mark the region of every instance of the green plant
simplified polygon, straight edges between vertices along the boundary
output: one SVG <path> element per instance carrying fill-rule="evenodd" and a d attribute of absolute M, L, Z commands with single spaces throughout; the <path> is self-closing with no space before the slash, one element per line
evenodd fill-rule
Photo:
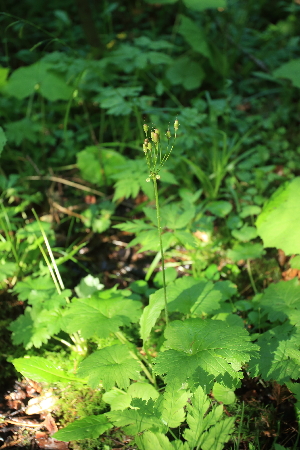
<path fill-rule="evenodd" d="M 168 324 L 168 317 L 165 274 L 164 257 L 164 251 L 162 239 L 162 232 L 160 211 L 158 195 L 157 181 L 160 177 L 159 172 L 169 157 L 175 144 L 170 145 L 171 133 L 169 128 L 166 133 L 166 136 L 168 143 L 166 151 L 164 152 L 161 147 L 160 136 L 160 132 L 157 128 L 151 131 L 151 142 L 148 138 L 148 132 L 149 128 L 148 125 L 144 124 L 144 131 L 146 136 L 143 147 L 149 171 L 149 177 L 146 181 L 153 181 L 156 208 L 157 218 L 157 225 L 162 265 L 163 286 L 164 292 L 165 312 L 166 324 Z M 176 139 L 179 123 L 177 118 L 174 123 L 174 143 Z"/>

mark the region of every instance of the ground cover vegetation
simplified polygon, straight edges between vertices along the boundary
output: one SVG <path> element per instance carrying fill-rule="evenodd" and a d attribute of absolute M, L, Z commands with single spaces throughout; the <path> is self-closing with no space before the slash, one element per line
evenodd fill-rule
<path fill-rule="evenodd" d="M 150 0 L 41 2 L 1 0 L 0 21 L 3 52 L 0 58 L 0 182 L 1 188 L 0 211 L 1 367 L 0 436 L 3 448 L 186 450 L 296 449 L 300 446 L 298 428 L 300 409 L 300 238 L 300 185 L 299 94 L 300 84 L 299 31 L 300 1 L 247 0 Z"/>

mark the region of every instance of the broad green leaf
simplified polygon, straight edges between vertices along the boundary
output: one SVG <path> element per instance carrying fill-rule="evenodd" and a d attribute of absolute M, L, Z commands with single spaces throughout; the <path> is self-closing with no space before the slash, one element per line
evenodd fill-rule
<path fill-rule="evenodd" d="M 283 384 L 291 379 L 298 379 L 300 376 L 300 365 L 299 334 L 295 332 L 295 328 L 288 324 L 284 324 L 267 331 L 260 336 L 259 337 L 257 342 L 260 347 L 260 352 L 258 356 L 251 359 L 250 366 L 250 370 L 253 376 L 261 376 L 265 381 L 272 380 L 279 382 L 277 383 Z"/>
<path fill-rule="evenodd" d="M 66 290 L 58 294 L 52 280 L 49 276 L 41 276 L 36 278 L 28 277 L 23 281 L 18 282 L 14 288 L 14 292 L 17 293 L 20 300 L 26 300 L 33 307 L 27 307 L 23 315 L 21 315 L 14 321 L 10 324 L 9 329 L 13 332 L 12 337 L 13 342 L 17 345 L 22 343 L 27 350 L 33 346 L 38 348 L 61 330 L 61 323 L 62 309 L 66 304 L 66 297 L 71 296 L 71 291 Z"/>
<path fill-rule="evenodd" d="M 181 85 L 187 90 L 191 90 L 196 89 L 200 87 L 205 77 L 205 73 L 203 69 L 201 64 L 191 59 L 187 56 L 181 56 L 172 63 L 169 67 L 166 72 L 166 76 L 172 85 Z"/>
<path fill-rule="evenodd" d="M 298 422 L 300 418 L 300 384 L 297 382 L 296 382 L 289 381 L 285 383 L 287 387 L 294 395 L 297 401 L 298 402 L 294 404 L 295 410 L 297 416 Z"/>
<path fill-rule="evenodd" d="M 211 8 L 224 8 L 228 5 L 226 0 L 183 0 L 183 1 L 187 8 L 189 8 L 198 11 L 202 11 Z"/>
<path fill-rule="evenodd" d="M 131 395 L 119 389 L 115 388 L 111 390 L 104 393 L 102 398 L 104 402 L 108 403 L 110 405 L 111 411 L 121 410 L 122 411 L 128 408 L 130 405 L 132 399 Z"/>
<path fill-rule="evenodd" d="M 174 204 L 164 206 L 160 209 L 161 221 L 161 227 L 164 228 L 166 227 L 170 229 L 180 229 L 186 227 L 189 223 L 194 218 L 195 214 L 195 209 L 194 205 L 188 205 L 188 207 L 184 209 L 181 204 L 172 203 Z M 157 223 L 157 216 L 156 209 L 148 207 L 144 207 L 143 210 L 145 214 L 152 222 L 155 226 Z"/>
<path fill-rule="evenodd" d="M 75 286 L 75 291 L 78 297 L 83 298 L 87 298 L 91 296 L 94 293 L 104 288 L 104 285 L 100 282 L 98 277 L 94 277 L 90 274 L 85 277 L 81 279 L 79 285 Z"/>
<path fill-rule="evenodd" d="M 146 180 L 148 176 L 148 168 L 146 163 L 144 159 L 139 159 L 137 160 L 128 160 L 119 168 L 120 170 L 116 173 L 112 174 L 112 178 L 117 181 L 115 185 L 114 184 L 115 192 L 113 200 L 114 201 L 124 197 L 127 198 L 131 197 L 136 198 L 137 195 L 140 189 L 143 190 L 150 199 L 154 197 L 153 187 L 151 183 L 147 183 Z M 130 180 L 130 183 L 127 182 Z"/>
<path fill-rule="evenodd" d="M 141 232 L 128 244 L 128 248 L 139 244 L 142 247 L 138 250 L 138 254 L 139 253 L 151 250 L 149 251 L 159 252 L 160 248 L 159 238 L 157 230 L 153 228 L 147 231 Z M 165 251 L 169 248 L 176 243 L 176 241 L 173 232 L 166 232 L 162 234 L 162 241 L 163 247 Z"/>
<path fill-rule="evenodd" d="M 234 391 L 218 383 L 215 383 L 212 392 L 214 396 L 218 402 L 221 402 L 227 405 L 229 404 L 233 404 L 235 402 L 236 398 Z"/>
<path fill-rule="evenodd" d="M 195 209 L 194 205 L 190 205 L 185 209 L 179 204 L 173 203 L 162 207 L 160 211 L 161 215 L 161 226 L 176 230 L 180 229 L 185 227 L 191 222 L 195 215 Z M 156 219 L 155 222 L 156 224 Z"/>
<path fill-rule="evenodd" d="M 300 88 L 300 59 L 293 59 L 282 65 L 278 68 L 274 70 L 272 74 L 277 78 L 286 78 L 290 80 L 294 86 Z"/>
<path fill-rule="evenodd" d="M 64 315 L 64 323 L 63 328 L 69 333 L 81 331 L 83 337 L 87 339 L 94 335 L 104 338 L 108 337 L 110 333 L 114 333 L 118 331 L 120 326 L 129 326 L 131 322 L 137 322 L 140 317 L 141 302 L 128 299 L 117 295 L 116 298 L 104 299 L 95 296 L 87 299 L 80 299 L 71 304 Z"/>
<path fill-rule="evenodd" d="M 69 333 L 80 331 L 84 339 L 87 339 L 94 335 L 104 338 L 108 337 L 112 333 L 119 331 L 120 326 L 122 326 L 123 322 L 121 317 L 112 317 L 110 318 L 100 312 L 98 308 L 93 305 L 94 302 L 89 302 L 90 299 L 82 299 L 70 305 L 64 317 L 63 326 L 63 330 Z"/>
<path fill-rule="evenodd" d="M 129 387 L 127 391 L 131 396 L 133 398 L 140 398 L 147 401 L 151 398 L 155 400 L 159 397 L 159 393 L 158 392 L 151 384 L 143 382 L 135 382 L 137 383 L 132 383 Z"/>
<path fill-rule="evenodd" d="M 34 380 L 38 382 L 46 382 L 50 383 L 61 382 L 80 381 L 80 380 L 59 369 L 56 368 L 54 363 L 44 358 L 40 357 L 31 357 L 29 358 L 20 358 L 12 360 L 12 364 L 13 363 L 17 371 L 21 372 L 23 376 L 27 377 Z"/>
<path fill-rule="evenodd" d="M 113 150 L 108 149 L 95 146 L 89 146 L 77 153 L 77 164 L 81 172 L 82 178 L 94 184 L 102 185 L 107 182 L 111 183 L 111 175 L 118 172 L 119 170 L 118 166 L 124 165 L 125 161 L 124 157 L 119 153 Z"/>
<path fill-rule="evenodd" d="M 114 228 L 117 228 L 123 231 L 126 231 L 132 233 L 139 233 L 142 231 L 151 229 L 155 231 L 156 234 L 157 232 L 157 228 L 155 228 L 151 225 L 143 220 L 137 219 L 136 219 L 131 222 L 129 221 L 125 223 L 119 224 L 114 226 Z"/>
<path fill-rule="evenodd" d="M 288 281 L 281 281 L 275 284 L 270 284 L 260 299 L 260 304 L 262 308 L 268 312 L 268 318 L 272 323 L 278 320 L 282 322 L 288 318 L 290 323 L 293 325 L 299 324 L 300 320 L 300 286 L 297 279 L 295 279 Z"/>
<path fill-rule="evenodd" d="M 235 417 L 227 417 L 225 418 L 209 428 L 208 432 L 202 435 L 200 439 L 201 447 L 204 450 L 211 450 L 212 448 L 215 450 L 223 450 L 225 442 L 226 443 L 229 441 L 234 430 L 234 425 Z M 212 423 L 216 420 L 212 417 Z"/>
<path fill-rule="evenodd" d="M 162 419 L 164 424 L 171 428 L 175 428 L 179 427 L 181 423 L 185 420 L 185 413 L 184 408 L 188 400 L 192 393 L 183 389 L 182 389 L 180 384 L 172 383 L 168 385 L 163 395 L 162 410 Z"/>
<path fill-rule="evenodd" d="M 141 432 L 145 430 L 157 430 L 161 431 L 165 428 L 161 420 L 160 413 L 152 399 L 147 402 L 147 404 L 144 400 L 138 399 L 134 399 L 132 402 L 132 407 L 136 409 L 130 409 L 123 411 L 113 411 L 106 414 L 109 419 L 113 422 L 116 427 L 126 427 L 124 431 L 130 435 L 136 435 Z"/>
<path fill-rule="evenodd" d="M 126 345 L 115 345 L 110 347 L 106 347 L 93 353 L 80 363 L 77 375 L 83 378 L 88 377 L 88 384 L 93 388 L 99 387 L 98 386 L 101 382 L 105 390 L 110 390 L 115 384 L 122 389 L 127 389 L 130 383 L 130 379 L 134 380 L 138 379 L 141 368 L 139 364 L 131 355 Z"/>
<path fill-rule="evenodd" d="M 290 182 L 280 187 L 272 196 L 269 201 L 264 207 L 256 222 L 257 230 L 259 235 L 262 239 L 265 247 L 275 247 L 282 250 L 288 255 L 300 253 L 300 237 L 298 231 L 300 220 L 300 204 L 299 200 L 300 184 L 300 176 Z"/>
<path fill-rule="evenodd" d="M 39 221 L 39 223 L 36 221 L 27 224 L 21 228 L 19 228 L 16 234 L 18 240 L 26 240 L 28 244 L 31 244 L 31 249 L 35 249 L 38 248 L 38 245 L 34 245 L 38 239 L 36 238 L 43 238 L 42 233 L 40 228 L 42 228 L 44 232 L 47 236 L 50 244 L 54 243 L 54 231 L 51 223 Z M 49 274 L 46 276 L 41 276 L 37 278 L 33 276 L 26 278 L 27 281 L 29 279 L 34 280 L 33 285 L 36 286 L 38 282 L 39 289 L 45 289 L 40 286 L 45 285 L 45 280 L 48 278 L 52 283 L 53 288 L 54 284 Z"/>
<path fill-rule="evenodd" d="M 190 448 L 186 442 L 184 444 L 181 440 L 177 440 L 170 442 L 168 438 L 165 434 L 149 431 L 145 431 L 143 434 L 135 437 L 135 441 L 139 449 L 144 450 L 189 450 Z"/>
<path fill-rule="evenodd" d="M 155 372 L 160 375 L 165 375 L 166 383 L 175 382 L 185 383 L 189 381 L 198 367 L 208 374 L 213 374 L 215 377 L 220 376 L 223 384 L 228 385 L 225 376 L 231 379 L 236 380 L 242 377 L 241 367 L 245 362 L 249 361 L 251 354 L 256 352 L 257 346 L 250 342 L 250 337 L 245 329 L 238 326 L 230 326 L 226 323 L 221 321 L 206 319 L 190 319 L 183 321 L 174 321 L 167 327 L 164 334 L 166 339 L 164 346 L 166 350 L 158 354 L 155 360 Z"/>
<path fill-rule="evenodd" d="M 62 441 L 67 442 L 76 440 L 89 439 L 95 439 L 106 431 L 112 428 L 114 426 L 108 422 L 106 415 L 102 414 L 97 416 L 89 416 L 75 421 L 64 428 L 53 434 L 52 438 Z"/>
<path fill-rule="evenodd" d="M 191 405 L 187 404 L 187 409 L 188 413 L 187 417 L 187 421 L 189 428 L 185 430 L 183 436 L 188 442 L 191 449 L 197 448 L 205 450 L 222 450 L 224 443 L 228 442 L 233 431 L 235 417 L 226 418 L 222 418 L 223 413 L 223 409 L 221 405 L 217 406 L 213 406 L 211 411 L 207 413 L 210 403 L 207 396 L 200 385 L 194 393 Z"/>
<path fill-rule="evenodd" d="M 168 285 L 167 288 L 167 294 L 168 308 L 169 312 L 180 312 L 184 314 L 192 313 L 197 315 L 208 314 L 218 309 L 222 295 L 219 289 L 215 289 L 212 282 L 201 281 L 197 280 L 192 277 L 183 277 Z M 160 289 L 150 296 L 150 301 L 148 306 L 144 310 L 140 319 L 141 331 L 141 336 L 143 340 L 147 339 L 160 314 L 164 307 L 164 298 L 163 289 Z"/>
<path fill-rule="evenodd" d="M 72 87 L 68 86 L 64 79 L 59 74 L 55 73 L 55 67 L 51 64 L 41 61 L 38 62 L 27 67 L 21 67 L 13 72 L 3 90 L 4 92 L 17 98 L 22 99 L 27 97 L 36 91 L 40 91 L 42 95 L 50 101 L 63 100 L 68 100 L 71 96 L 73 91 Z"/>
<path fill-rule="evenodd" d="M 257 215 L 261 212 L 261 208 L 259 206 L 255 205 L 248 205 L 244 207 L 243 206 L 242 210 L 239 215 L 241 218 L 245 218 L 249 216 Z"/>
<path fill-rule="evenodd" d="M 300 255 L 298 255 L 296 256 L 290 260 L 290 264 L 291 268 L 298 269 L 299 271 L 300 267 Z"/>
<path fill-rule="evenodd" d="M 16 345 L 22 344 L 25 349 L 29 349 L 33 346 L 37 348 L 41 347 L 43 343 L 46 344 L 51 337 L 51 334 L 48 329 L 47 324 L 35 324 L 34 318 L 32 316 L 32 312 L 33 308 L 27 307 L 23 315 L 21 315 L 14 321 L 9 325 L 9 330 L 12 331 L 12 340 L 15 346 Z M 57 321 L 55 318 L 54 321 L 57 325 Z"/>
<path fill-rule="evenodd" d="M 211 317 L 215 320 L 218 320 L 225 321 L 228 325 L 239 326 L 243 328 L 245 326 L 243 318 L 239 316 L 236 314 L 234 314 L 226 312 L 221 312 Z M 226 304 L 224 304 L 228 306 L 230 305 Z"/>
<path fill-rule="evenodd" d="M 215 202 L 210 202 L 206 208 L 213 214 L 219 217 L 224 217 L 230 213 L 232 209 L 232 205 L 230 202 L 224 201 L 213 201 Z"/>
<path fill-rule="evenodd" d="M 249 225 L 244 225 L 243 227 L 238 230 L 239 229 L 234 229 L 232 232 L 233 237 L 234 237 L 240 241 L 245 242 L 247 242 L 257 237 L 257 231 L 255 227 L 247 226 Z"/>
<path fill-rule="evenodd" d="M 222 300 L 224 301 L 229 299 L 234 295 L 237 293 L 237 287 L 235 284 L 228 280 L 224 280 L 226 281 L 217 281 L 214 285 L 214 289 L 220 291 L 222 295 Z"/>
<path fill-rule="evenodd" d="M 49 275 L 44 277 L 39 277 L 35 278 L 31 277 L 27 277 L 22 281 L 18 282 L 12 291 L 18 295 L 19 300 L 30 300 L 31 294 L 34 294 L 41 290 L 44 293 L 39 295 L 45 295 L 45 291 L 48 291 L 49 295 L 55 292 L 55 287 L 53 281 Z"/>
<path fill-rule="evenodd" d="M 141 187 L 141 185 L 139 182 L 139 177 L 131 179 L 131 183 L 128 183 L 128 179 L 125 178 L 118 180 L 114 186 L 115 190 L 113 201 L 115 201 L 122 198 L 130 198 L 128 197 L 136 198 L 138 194 Z M 146 177 L 146 172 L 145 175 Z M 143 177 L 142 180 L 144 179 Z"/>
<path fill-rule="evenodd" d="M 174 281 L 177 278 L 178 274 L 175 268 L 171 267 L 169 267 L 165 269 L 164 273 L 165 277 L 165 281 L 167 285 Z M 162 288 L 163 286 L 163 271 L 158 271 L 160 272 L 157 272 L 153 280 L 154 283 L 156 287 L 158 287 Z"/>
<path fill-rule="evenodd" d="M 204 32 L 193 20 L 186 16 L 180 14 L 180 23 L 178 31 L 185 39 L 192 48 L 195 51 L 201 54 L 206 57 L 210 58 L 210 51 L 207 43 L 206 36 Z"/>
<path fill-rule="evenodd" d="M 13 262 L 3 261 L 3 265 L 0 260 L 0 282 L 1 282 L 14 275 L 17 270 L 18 267 L 17 264 Z"/>
<path fill-rule="evenodd" d="M 154 294 L 150 295 L 149 305 L 144 308 L 142 315 L 140 319 L 140 330 L 141 338 L 145 341 L 149 337 L 150 333 L 158 318 L 164 306 L 163 290 L 161 289 L 155 292 Z"/>
<path fill-rule="evenodd" d="M 2 128 L 1 126 L 0 129 L 0 156 L 2 152 L 5 145 L 7 141 L 6 137 Z"/>
<path fill-rule="evenodd" d="M 244 243 L 246 244 L 241 244 L 233 245 L 235 246 L 231 249 L 227 251 L 227 255 L 232 261 L 236 262 L 240 260 L 253 259 L 259 258 L 265 253 L 263 249 L 263 246 L 259 243 Z"/>
<path fill-rule="evenodd" d="M 103 400 L 110 405 L 112 411 L 117 410 L 124 410 L 130 407 L 131 402 L 133 398 L 140 398 L 147 401 L 151 398 L 154 400 L 158 398 L 159 394 L 157 390 L 150 384 L 145 382 L 136 382 L 131 384 L 126 392 L 116 388 L 114 388 L 110 391 L 103 393 Z"/>
<path fill-rule="evenodd" d="M 82 214 L 84 218 L 84 223 L 86 227 L 91 228 L 94 232 L 98 233 L 102 233 L 110 227 L 111 221 L 110 219 L 115 209 L 115 205 L 109 201 L 105 201 L 98 204 L 93 204 L 88 207 Z"/>
<path fill-rule="evenodd" d="M 214 284 L 210 281 L 201 281 L 197 280 L 192 277 L 183 277 L 170 284 L 167 288 L 168 309 L 171 313 L 177 311 L 186 314 L 190 313 L 198 315 L 208 314 L 218 309 L 222 295 L 218 289 L 215 289 Z"/>
<path fill-rule="evenodd" d="M 282 445 L 275 443 L 274 446 L 274 450 L 290 450 L 288 449 L 287 448 L 282 446 Z"/>
<path fill-rule="evenodd" d="M 9 69 L 7 68 L 0 67 L 0 90 L 7 82 L 7 78 L 9 73 Z"/>
<path fill-rule="evenodd" d="M 195 235 L 192 232 L 183 230 L 176 230 L 175 232 L 174 230 L 174 235 L 179 242 L 180 243 L 184 246 L 184 248 L 190 249 L 194 249 L 198 247 L 198 242 L 199 242 Z"/>

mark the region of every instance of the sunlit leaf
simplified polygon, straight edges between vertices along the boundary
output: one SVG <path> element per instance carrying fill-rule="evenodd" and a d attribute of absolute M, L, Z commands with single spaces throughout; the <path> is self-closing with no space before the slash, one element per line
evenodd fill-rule
<path fill-rule="evenodd" d="M 260 347 L 260 352 L 258 356 L 252 358 L 249 365 L 252 376 L 262 376 L 264 380 L 274 380 L 283 385 L 286 381 L 290 381 L 291 378 L 297 380 L 300 376 L 300 357 L 299 334 L 295 328 L 288 324 L 286 324 L 275 327 L 259 336 L 257 343 Z"/>
<path fill-rule="evenodd" d="M 199 25 L 187 16 L 181 15 L 180 18 L 180 23 L 178 31 L 185 39 L 192 48 L 195 51 L 201 54 L 206 57 L 210 57 L 210 51 L 207 43 L 206 36 L 203 30 L 199 26 Z"/>
<path fill-rule="evenodd" d="M 108 422 L 106 415 L 102 415 L 94 416 L 89 416 L 82 419 L 77 420 L 71 423 L 64 428 L 53 434 L 52 438 L 62 441 L 67 442 L 75 440 L 90 439 L 95 439 L 106 431 L 112 428 L 114 426 Z"/>
<path fill-rule="evenodd" d="M 260 304 L 263 309 L 268 312 L 268 317 L 270 321 L 274 322 L 278 320 L 282 322 L 288 318 L 291 324 L 296 325 L 300 319 L 300 287 L 297 278 L 289 281 L 281 281 L 275 284 L 270 284 L 260 298 Z"/>
<path fill-rule="evenodd" d="M 187 405 L 187 409 L 188 413 L 187 418 L 187 422 L 189 426 L 184 432 L 183 436 L 188 442 L 191 449 L 197 447 L 206 450 L 222 450 L 225 443 L 229 440 L 233 430 L 235 418 L 233 417 L 223 417 L 223 407 L 220 405 L 214 405 L 211 411 L 207 413 L 210 404 L 209 400 L 200 385 L 194 393 L 191 403 Z"/>
<path fill-rule="evenodd" d="M 140 316 L 141 302 L 128 299 L 117 295 L 110 299 L 102 299 L 98 297 L 94 297 L 85 299 L 80 299 L 71 304 L 67 310 L 65 315 L 63 328 L 69 333 L 81 331 L 83 337 L 87 339 L 94 335 L 104 338 L 108 337 L 110 333 L 114 333 L 118 331 L 120 326 L 129 326 L 131 322 L 137 322 Z"/>
<path fill-rule="evenodd" d="M 298 231 L 300 220 L 300 204 L 299 200 L 300 182 L 300 177 L 298 177 L 280 187 L 272 196 L 257 219 L 256 223 L 258 234 L 262 239 L 265 247 L 275 247 L 282 250 L 288 255 L 300 253 L 300 237 Z"/>
<path fill-rule="evenodd" d="M 39 357 L 32 357 L 28 358 L 22 358 L 11 360 L 17 370 L 22 373 L 22 375 L 38 382 L 46 382 L 50 383 L 61 382 L 79 381 L 79 380 L 65 372 L 59 369 L 57 369 L 54 363 L 45 358 Z"/>
<path fill-rule="evenodd" d="M 134 359 L 132 357 L 126 345 L 115 345 L 110 347 L 106 347 L 93 353 L 81 362 L 77 374 L 78 376 L 83 378 L 88 377 L 88 384 L 93 388 L 97 388 L 101 382 L 105 390 L 111 389 L 115 384 L 122 389 L 127 389 L 130 383 L 130 379 L 135 380 L 139 377 L 139 373 L 141 368 L 138 362 Z"/>
<path fill-rule="evenodd" d="M 41 61 L 36 63 L 26 67 L 22 67 L 15 70 L 10 77 L 7 83 L 3 88 L 4 92 L 17 98 L 22 99 L 27 97 L 36 91 L 40 91 L 43 96 L 49 100 L 53 101 L 58 100 L 68 100 L 71 96 L 73 91 L 72 87 L 68 86 L 66 82 L 60 74 L 55 73 L 55 67 L 51 64 Z"/>
<path fill-rule="evenodd" d="M 166 340 L 164 344 L 165 351 L 159 353 L 155 360 L 155 372 L 160 375 L 165 375 L 167 383 L 177 381 L 183 383 L 187 382 L 191 378 L 198 367 L 202 368 L 207 374 L 219 375 L 224 378 L 222 383 L 226 385 L 225 375 L 233 379 L 238 379 L 242 377 L 242 372 L 240 372 L 242 365 L 250 359 L 252 353 L 256 352 L 256 346 L 250 342 L 250 337 L 246 331 L 238 326 L 230 326 L 224 322 L 206 319 L 190 319 L 183 321 L 174 321 L 165 329 L 165 336 Z"/>
<path fill-rule="evenodd" d="M 135 409 L 128 409 L 124 411 L 113 411 L 106 414 L 109 419 L 113 422 L 115 426 L 120 427 L 125 427 L 126 434 L 132 435 L 136 435 L 141 432 L 145 430 L 150 430 L 152 429 L 161 431 L 165 428 L 161 420 L 161 417 L 159 409 L 156 406 L 153 400 L 150 399 L 148 402 L 140 399 L 134 399 L 132 402 L 132 407 Z"/>

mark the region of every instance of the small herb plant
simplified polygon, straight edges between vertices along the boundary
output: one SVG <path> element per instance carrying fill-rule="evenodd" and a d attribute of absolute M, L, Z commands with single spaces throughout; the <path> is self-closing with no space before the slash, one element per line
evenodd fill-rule
<path fill-rule="evenodd" d="M 159 129 L 156 128 L 150 132 L 150 138 L 148 138 L 148 134 L 149 128 L 147 124 L 144 124 L 143 129 L 145 133 L 146 137 L 143 144 L 143 151 L 144 151 L 149 171 L 149 177 L 146 181 L 153 181 L 155 199 L 157 216 L 157 224 L 161 257 L 162 265 L 162 272 L 164 295 L 166 324 L 168 324 L 168 311 L 166 289 L 164 258 L 164 252 L 162 238 L 162 234 L 160 210 L 158 195 L 157 181 L 160 177 L 159 172 L 171 154 L 174 147 L 174 143 L 176 139 L 179 126 L 178 118 L 174 123 L 174 136 L 172 146 L 170 142 L 172 136 L 169 128 L 166 133 L 167 142 L 168 142 L 166 150 L 163 152 Z"/>

